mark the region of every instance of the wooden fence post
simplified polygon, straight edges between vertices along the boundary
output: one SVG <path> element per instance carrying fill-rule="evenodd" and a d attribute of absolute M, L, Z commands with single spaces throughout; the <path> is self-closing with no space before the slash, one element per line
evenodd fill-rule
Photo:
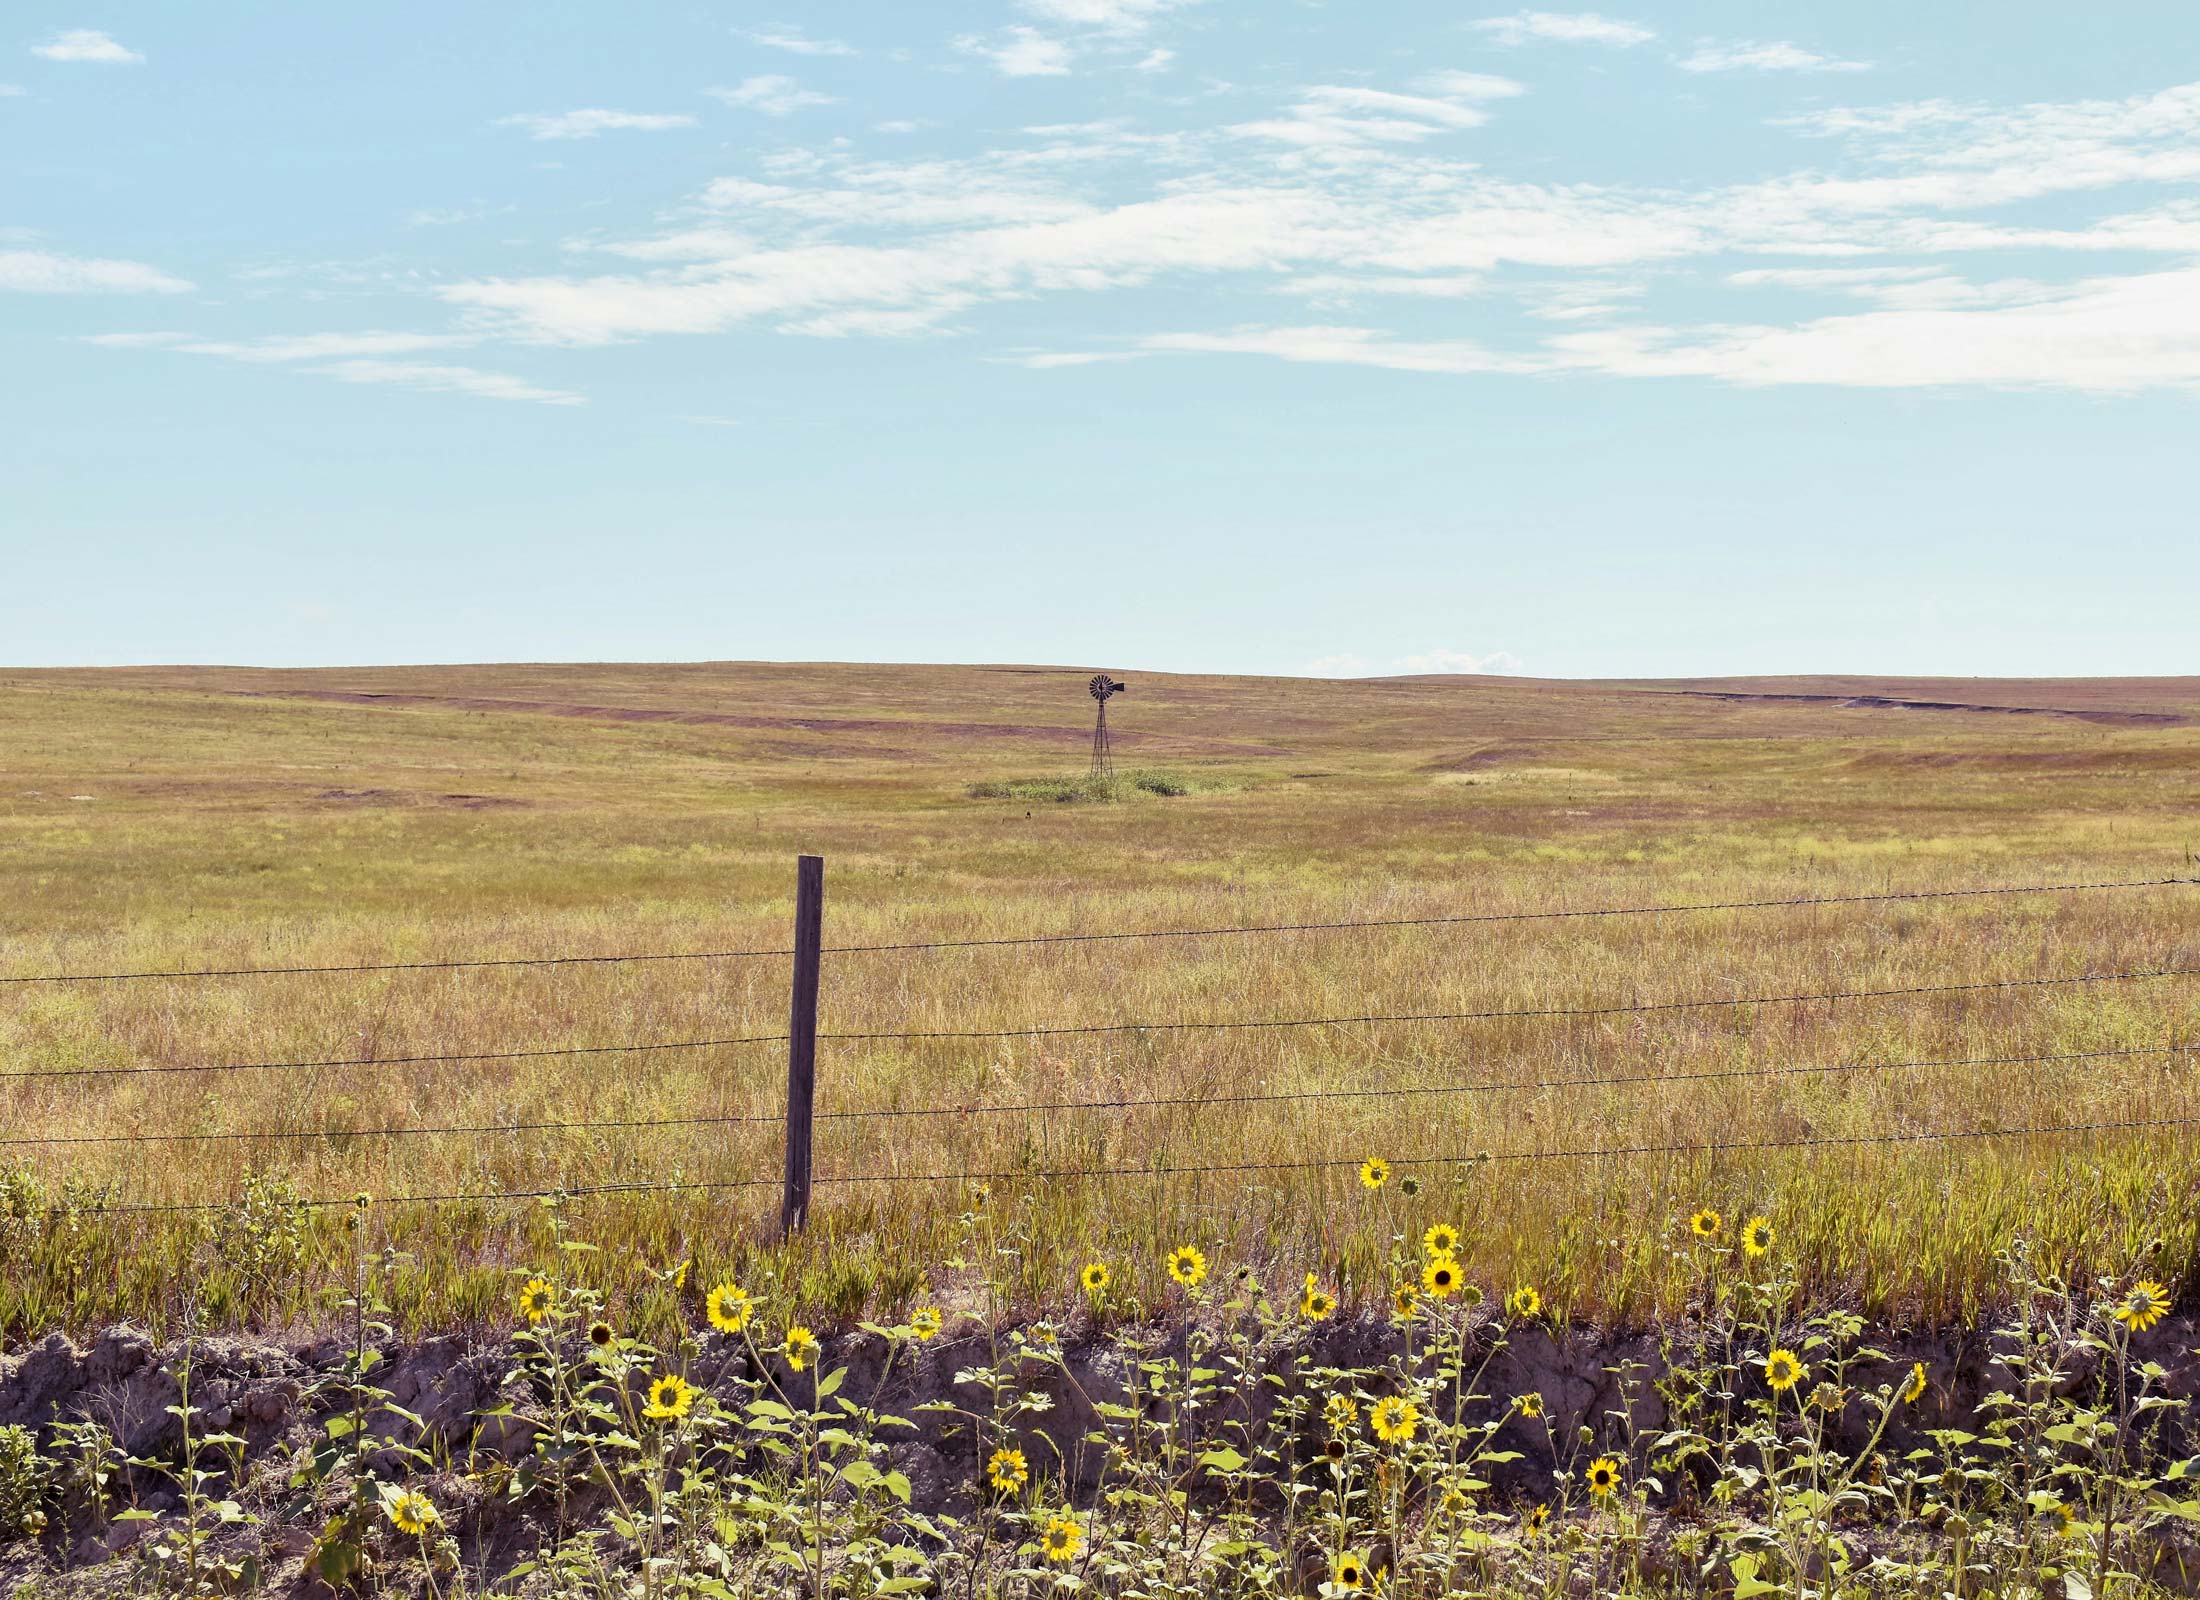
<path fill-rule="evenodd" d="M 781 1227 L 783 1238 L 799 1232 L 805 1223 L 812 1195 L 812 1138 L 815 1092 L 815 1067 L 825 860 L 821 856 L 799 856 L 793 950 L 793 971 L 790 1010 L 784 1181 Z"/>

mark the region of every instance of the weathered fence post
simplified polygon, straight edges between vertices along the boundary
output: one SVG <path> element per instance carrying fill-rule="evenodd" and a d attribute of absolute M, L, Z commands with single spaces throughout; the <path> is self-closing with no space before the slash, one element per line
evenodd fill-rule
<path fill-rule="evenodd" d="M 805 854 L 799 858 L 793 948 L 793 967 L 790 1009 L 784 1182 L 781 1227 L 783 1236 L 791 1236 L 804 1226 L 812 1194 L 812 1137 L 815 1090 L 815 1068 L 823 899 L 824 858 Z"/>

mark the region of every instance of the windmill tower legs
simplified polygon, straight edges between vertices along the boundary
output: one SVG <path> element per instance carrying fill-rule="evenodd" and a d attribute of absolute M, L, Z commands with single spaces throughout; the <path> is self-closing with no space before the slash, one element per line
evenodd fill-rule
<path fill-rule="evenodd" d="M 1092 782 L 1112 781 L 1114 773 L 1106 716 L 1106 699 L 1099 699 L 1092 748 L 1092 760 L 1090 778 Z"/>

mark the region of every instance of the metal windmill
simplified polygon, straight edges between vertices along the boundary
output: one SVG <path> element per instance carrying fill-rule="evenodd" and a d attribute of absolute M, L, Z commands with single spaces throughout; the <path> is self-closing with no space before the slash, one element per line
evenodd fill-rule
<path fill-rule="evenodd" d="M 1128 686 L 1104 673 L 1097 673 L 1089 680 L 1088 691 L 1097 704 L 1097 716 L 1092 745 L 1091 779 L 1095 781 L 1112 780 L 1114 776 L 1106 711 L 1107 702 L 1113 696 L 1127 691 Z"/>

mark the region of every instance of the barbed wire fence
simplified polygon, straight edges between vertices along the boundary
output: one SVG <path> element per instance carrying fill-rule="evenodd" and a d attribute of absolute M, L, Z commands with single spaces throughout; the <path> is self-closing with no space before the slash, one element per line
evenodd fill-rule
<path fill-rule="evenodd" d="M 805 855 L 798 864 L 794 939 L 787 947 L 571 954 L 361 963 L 0 975 L 0 988 L 775 959 L 792 960 L 787 1032 L 502 1050 L 284 1060 L 10 1068 L 0 1082 L 424 1067 L 785 1045 L 788 1093 L 783 1111 L 575 1120 L 393 1124 L 341 1130 L 352 1138 L 486 1138 L 559 1131 L 633 1132 L 680 1127 L 784 1126 L 781 1175 L 384 1195 L 384 1204 L 425 1206 L 649 1195 L 694 1195 L 779 1188 L 783 1234 L 803 1227 L 817 1186 L 1100 1181 L 1352 1168 L 1357 1162 L 1319 1158 L 1241 1163 L 1041 1166 L 980 1170 L 815 1173 L 816 1124 L 1389 1099 L 1412 1100 L 1747 1078 L 1781 1080 L 1934 1069 L 2038 1066 L 2152 1057 L 2195 1060 L 2200 1044 L 2190 1040 L 2095 1050 L 1813 1063 L 1395 1086 L 816 1109 L 818 1044 L 959 1041 L 1587 1018 L 2158 982 L 2200 976 L 2200 967 L 2166 966 L 1886 987 L 1707 996 L 1603 1005 L 1245 1018 L 1165 1018 L 1007 1028 L 830 1032 L 817 1029 L 822 957 L 1086 944 L 1684 916 L 1693 914 L 2170 889 L 2200 884 L 2194 877 L 2049 882 L 1706 902 L 824 945 L 824 860 Z M 1827 1135 L 1466 1152 L 1395 1159 L 1397 1168 L 1419 1168 L 1962 1142 L 2200 1126 L 2196 1115 Z M 302 1142 L 326 1138 L 325 1129 L 0 1135 L 0 1149 Z M 88 1207 L 100 1214 L 139 1215 L 218 1212 L 231 1201 L 132 1202 L 113 1196 Z M 307 1210 L 353 1206 L 349 1195 L 299 1197 Z"/>

